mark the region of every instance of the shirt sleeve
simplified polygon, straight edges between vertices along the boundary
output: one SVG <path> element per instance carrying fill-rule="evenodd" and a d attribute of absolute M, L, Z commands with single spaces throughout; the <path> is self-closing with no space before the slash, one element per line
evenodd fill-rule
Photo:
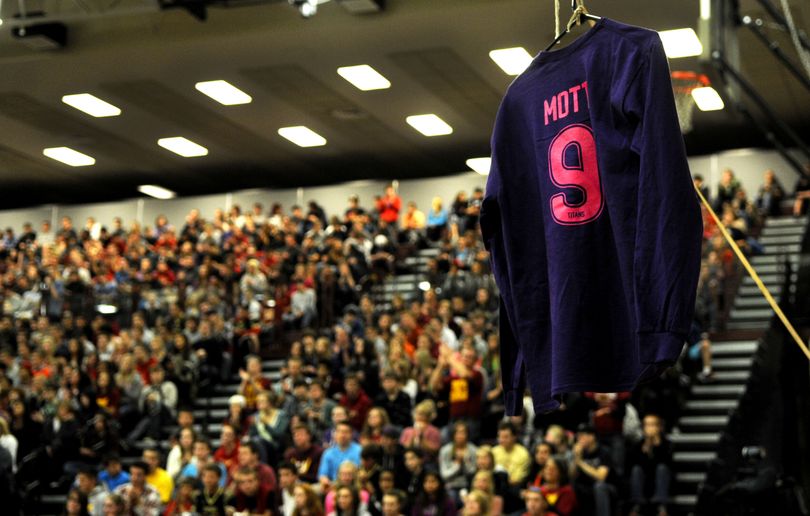
<path fill-rule="evenodd" d="M 637 231 L 635 241 L 633 282 L 640 362 L 644 364 L 671 362 L 678 356 L 692 321 L 700 263 L 702 236 L 702 220 L 697 198 L 692 185 L 683 139 L 678 122 L 667 59 L 660 38 L 651 38 L 647 54 L 628 88 L 624 104 L 625 115 L 636 123 L 631 145 L 639 160 Z"/>
<path fill-rule="evenodd" d="M 511 286 L 508 268 L 502 218 L 502 174 L 507 173 L 510 167 L 509 148 L 510 131 L 508 122 L 507 105 L 504 101 L 497 116 L 491 144 L 492 150 L 492 161 L 481 208 L 479 221 L 484 244 L 490 255 L 491 268 L 500 292 L 499 330 L 501 369 L 506 415 L 520 415 L 522 410 L 522 398 L 525 387 L 525 376 L 521 349 L 511 325 L 515 318 L 509 318 L 511 305 Z"/>

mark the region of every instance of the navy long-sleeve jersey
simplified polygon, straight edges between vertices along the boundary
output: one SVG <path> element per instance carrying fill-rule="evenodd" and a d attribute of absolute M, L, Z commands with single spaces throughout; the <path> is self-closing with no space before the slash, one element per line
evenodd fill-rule
<path fill-rule="evenodd" d="M 500 107 L 492 136 L 492 163 L 480 216 L 481 229 L 501 296 L 500 330 L 503 384 L 508 414 L 520 413 L 522 396 L 527 382 L 537 411 L 545 412 L 558 408 L 561 393 L 577 391 L 611 392 L 629 390 L 643 380 L 657 374 L 677 359 L 692 321 L 700 265 L 702 224 L 697 197 L 694 193 L 676 113 L 667 60 L 657 32 L 604 19 L 562 50 L 540 53 L 527 70 L 512 83 Z"/>

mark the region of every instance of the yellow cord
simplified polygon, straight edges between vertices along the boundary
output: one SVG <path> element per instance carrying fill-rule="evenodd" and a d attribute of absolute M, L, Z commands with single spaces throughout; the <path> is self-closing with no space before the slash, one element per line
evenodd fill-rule
<path fill-rule="evenodd" d="M 810 351 L 798 334 L 758 275 L 718 217 L 708 202 L 697 187 L 695 189 L 699 197 L 716 223 L 721 232 L 731 247 L 770 305 L 772 309 L 776 314 L 805 355 L 810 359 Z"/>

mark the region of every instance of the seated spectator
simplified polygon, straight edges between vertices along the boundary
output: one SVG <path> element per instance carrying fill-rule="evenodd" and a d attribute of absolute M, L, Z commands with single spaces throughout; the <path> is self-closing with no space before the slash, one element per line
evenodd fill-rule
<path fill-rule="evenodd" d="M 498 444 L 492 450 L 496 465 L 501 466 L 509 474 L 509 483 L 514 487 L 522 486 L 528 475 L 531 459 L 529 454 L 525 447 L 517 442 L 517 434 L 514 426 L 511 422 L 505 421 L 498 426 Z"/>
<path fill-rule="evenodd" d="M 382 452 L 380 464 L 382 470 L 381 479 L 386 471 L 391 472 L 395 480 L 395 486 L 399 489 L 404 489 L 407 485 L 408 471 L 405 465 L 405 448 L 398 442 L 399 432 L 394 426 L 384 428 L 381 449 Z"/>
<path fill-rule="evenodd" d="M 69 516 L 89 516 L 88 507 L 88 501 L 86 496 L 77 488 L 72 488 L 68 494 L 65 504 L 65 508 L 64 515 Z"/>
<path fill-rule="evenodd" d="M 644 506 L 648 503 L 657 505 L 658 514 L 666 514 L 670 488 L 672 461 L 672 446 L 664 434 L 663 422 L 657 414 L 647 414 L 643 420 L 643 440 L 632 447 L 629 453 L 628 464 L 630 468 L 631 492 L 631 500 L 634 505 L 631 514 L 641 514 Z"/>
<path fill-rule="evenodd" d="M 251 439 L 261 444 L 263 448 L 263 455 L 268 463 L 276 463 L 284 449 L 290 420 L 289 416 L 285 410 L 277 407 L 278 403 L 278 396 L 272 392 L 262 392 L 257 397 L 257 411 L 253 416 L 253 422 L 249 428 L 248 434 Z"/>
<path fill-rule="evenodd" d="M 371 400 L 362 388 L 359 379 L 355 374 L 346 376 L 344 380 L 345 393 L 340 399 L 339 404 L 348 410 L 349 422 L 356 432 L 360 432 L 362 429 L 369 411 L 373 405 Z"/>
<path fill-rule="evenodd" d="M 336 481 L 330 488 L 324 499 L 324 508 L 327 514 L 332 514 L 339 509 L 339 496 L 341 488 L 348 487 L 354 489 L 359 500 L 353 505 L 356 509 L 361 503 L 364 510 L 368 507 L 368 503 L 370 498 L 370 493 L 365 490 L 356 491 L 356 487 L 359 483 L 358 478 L 358 466 L 351 462 L 345 461 L 339 466 Z"/>
<path fill-rule="evenodd" d="M 411 513 L 414 516 L 431 516 L 439 514 L 449 516 L 454 516 L 456 513 L 456 505 L 451 496 L 446 492 L 444 483 L 439 472 L 434 469 L 427 469 L 423 477 L 422 489 L 417 497 Z"/>
<path fill-rule="evenodd" d="M 160 513 L 161 505 L 160 495 L 157 490 L 146 482 L 146 475 L 148 471 L 148 465 L 142 461 L 137 461 L 130 466 L 130 482 L 120 486 L 113 493 L 122 497 L 126 508 L 127 514 L 136 514 L 146 516 L 156 516 Z"/>
<path fill-rule="evenodd" d="M 625 445 L 623 428 L 626 410 L 626 405 L 630 397 L 631 392 L 609 393 L 602 393 L 586 392 L 585 396 L 591 403 L 591 418 L 600 445 L 611 453 L 611 464 L 614 471 L 620 476 L 624 474 Z"/>
<path fill-rule="evenodd" d="M 445 236 L 448 223 L 448 211 L 443 207 L 441 197 L 434 197 L 431 202 L 431 209 L 427 216 L 427 236 L 430 241 L 437 242 Z"/>
<path fill-rule="evenodd" d="M 544 483 L 540 488 L 542 496 L 546 503 L 547 509 L 554 514 L 560 516 L 570 516 L 575 513 L 577 506 L 577 501 L 575 492 L 568 479 L 568 466 L 564 460 L 553 457 L 549 457 L 544 467 L 543 474 Z"/>
<path fill-rule="evenodd" d="M 414 408 L 413 415 L 414 422 L 412 427 L 405 428 L 400 438 L 400 442 L 405 448 L 413 447 L 417 447 L 423 450 L 430 459 L 435 458 L 441 446 L 441 431 L 430 423 L 436 418 L 436 412 L 435 403 L 431 400 L 425 400 L 420 403 Z"/>
<path fill-rule="evenodd" d="M 282 462 L 278 467 L 278 488 L 276 494 L 276 498 L 278 505 L 278 513 L 282 516 L 292 516 L 295 506 L 294 491 L 299 482 L 298 474 L 296 466 L 289 462 Z"/>
<path fill-rule="evenodd" d="M 120 495 L 112 493 L 106 497 L 103 506 L 103 516 L 124 516 L 127 514 L 126 509 L 126 502 Z"/>
<path fill-rule="evenodd" d="M 372 444 L 380 444 L 382 439 L 382 429 L 390 424 L 388 415 L 384 409 L 379 407 L 372 407 L 369 411 L 360 436 L 360 445 L 365 446 Z"/>
<path fill-rule="evenodd" d="M 270 516 L 275 508 L 274 491 L 263 488 L 260 483 L 257 471 L 248 467 L 242 467 L 237 470 L 235 476 L 235 481 L 236 487 L 233 493 L 228 499 L 226 503 L 226 511 L 244 513 L 259 516 Z"/>
<path fill-rule="evenodd" d="M 760 212 L 767 216 L 777 216 L 781 214 L 781 203 L 784 197 L 784 190 L 780 182 L 775 176 L 774 171 L 769 169 L 765 171 L 763 178 L 763 183 L 760 187 L 755 203 Z"/>
<path fill-rule="evenodd" d="M 310 427 L 304 424 L 297 424 L 293 430 L 293 446 L 287 449 L 284 455 L 284 460 L 292 464 L 296 470 L 296 475 L 304 482 L 313 484 L 318 482 L 318 472 L 323 452 L 322 448 L 317 444 L 313 442 L 313 436 Z"/>
<path fill-rule="evenodd" d="M 323 436 L 329 428 L 332 420 L 332 411 L 336 405 L 335 401 L 327 397 L 323 384 L 316 380 L 309 385 L 308 398 L 306 402 L 302 405 L 299 412 L 318 436 Z"/>
<path fill-rule="evenodd" d="M 318 495 L 310 485 L 301 483 L 294 488 L 294 494 L 295 508 L 293 512 L 293 516 L 324 516 L 325 514 Z"/>
<path fill-rule="evenodd" d="M 476 455 L 477 447 L 469 441 L 469 433 L 465 423 L 458 422 L 453 425 L 452 434 L 452 441 L 446 444 L 440 449 L 438 461 L 441 475 L 448 491 L 454 499 L 459 500 L 459 492 L 467 487 L 468 478 L 476 472 Z"/>
<path fill-rule="evenodd" d="M 249 355 L 246 359 L 246 367 L 244 370 L 240 369 L 239 374 L 241 381 L 238 392 L 245 398 L 245 407 L 250 413 L 256 409 L 257 396 L 262 392 L 269 390 L 271 386 L 270 380 L 262 376 L 262 366 L 261 359 L 255 355 Z"/>
<path fill-rule="evenodd" d="M 218 480 L 223 488 L 227 481 L 227 472 L 226 467 L 221 462 L 215 461 L 211 453 L 211 446 L 209 441 L 202 437 L 198 437 L 194 444 L 194 456 L 190 462 L 182 469 L 179 476 L 183 478 L 187 477 L 199 480 L 206 466 L 213 464 L 220 472 Z"/>
<path fill-rule="evenodd" d="M 208 463 L 202 468 L 201 481 L 201 488 L 195 499 L 195 508 L 197 513 L 207 515 L 225 516 L 226 512 L 224 482 L 223 474 L 219 466 L 212 463 Z"/>
<path fill-rule="evenodd" d="M 394 489 L 385 493 L 382 498 L 381 516 L 404 516 L 403 509 L 405 495 L 401 490 Z"/>
<path fill-rule="evenodd" d="M 360 460 L 361 446 L 352 440 L 352 427 L 347 422 L 337 423 L 335 430 L 335 444 L 326 449 L 321 458 L 318 473 L 318 478 L 325 491 L 336 479 L 339 466 L 345 461 L 353 462 L 356 466 L 360 464 Z"/>
<path fill-rule="evenodd" d="M 78 473 L 76 479 L 76 487 L 86 500 L 88 513 L 94 515 L 101 514 L 103 510 L 104 502 L 108 495 L 108 493 L 104 486 L 99 484 L 97 475 L 95 469 L 89 466 L 84 466 Z"/>
<path fill-rule="evenodd" d="M 169 501 L 163 514 L 165 516 L 184 516 L 193 513 L 196 509 L 196 499 L 194 494 L 195 480 L 187 477 L 180 480 L 177 491 L 170 501 Z"/>
<path fill-rule="evenodd" d="M 594 514 L 598 516 L 609 516 L 611 512 L 612 497 L 615 493 L 615 488 L 607 482 L 611 469 L 610 453 L 599 445 L 595 431 L 592 426 L 581 424 L 577 432 L 577 440 L 573 450 L 574 460 L 573 485 L 579 505 L 586 514 Z"/>
<path fill-rule="evenodd" d="M 417 496 L 423 488 L 424 470 L 424 453 L 421 448 L 407 448 L 405 451 L 405 466 L 407 471 L 406 484 L 406 490 L 407 500 L 406 507 L 408 513 L 413 507 L 413 503 Z"/>
<path fill-rule="evenodd" d="M 538 487 L 533 486 L 524 492 L 525 510 L 520 516 L 545 516 L 549 513 L 546 512 L 545 501 Z"/>
<path fill-rule="evenodd" d="M 504 509 L 504 500 L 502 496 L 496 494 L 495 489 L 495 481 L 492 471 L 481 470 L 477 472 L 472 478 L 470 485 L 471 491 L 480 491 L 486 493 L 488 497 L 490 510 L 489 515 L 494 516 L 502 514 Z"/>
<path fill-rule="evenodd" d="M 725 169 L 722 173 L 720 182 L 718 184 L 718 190 L 713 207 L 715 211 L 719 213 L 724 209 L 725 205 L 730 204 L 735 197 L 738 189 L 740 188 L 740 183 L 735 177 L 733 171 L 730 169 Z"/>
<path fill-rule="evenodd" d="M 114 454 L 105 457 L 103 461 L 104 468 L 99 474 L 99 479 L 108 492 L 113 492 L 120 486 L 130 482 L 130 476 L 128 472 L 122 470 L 121 462 L 118 456 Z"/>
<path fill-rule="evenodd" d="M 214 453 L 214 460 L 223 464 L 228 472 L 237 464 L 240 444 L 235 429 L 229 423 L 223 424 L 220 436 L 220 447 Z"/>
<path fill-rule="evenodd" d="M 488 494 L 480 490 L 472 490 L 464 499 L 464 504 L 462 512 L 463 516 L 490 516 L 493 514 L 491 508 L 491 499 Z"/>
<path fill-rule="evenodd" d="M 241 394 L 233 394 L 228 401 L 228 413 L 223 422 L 231 426 L 236 434 L 238 440 L 247 435 L 250 426 L 249 424 L 250 416 L 246 408 L 246 400 Z"/>
<path fill-rule="evenodd" d="M 179 478 L 179 475 L 182 470 L 194 457 L 194 445 L 196 434 L 192 428 L 182 428 L 179 432 L 179 436 L 177 441 L 171 449 L 167 457 L 166 466 L 166 470 L 170 477 L 175 480 Z"/>
<path fill-rule="evenodd" d="M 249 469 L 256 472 L 260 487 L 263 491 L 276 491 L 277 483 L 276 475 L 272 467 L 267 464 L 261 462 L 259 457 L 260 453 L 259 445 L 255 442 L 251 442 L 240 446 L 238 454 L 238 462 L 229 473 L 229 479 L 234 480 L 236 472 L 239 470 Z"/>
<path fill-rule="evenodd" d="M 172 492 L 174 488 L 174 483 L 172 478 L 167 471 L 160 467 L 160 452 L 155 448 L 148 448 L 143 451 L 142 457 L 143 461 L 148 467 L 146 478 L 146 482 L 157 490 L 163 504 L 168 503 L 171 498 Z"/>
<path fill-rule="evenodd" d="M 288 326 L 298 328 L 310 328 L 313 321 L 317 320 L 317 302 L 315 292 L 312 288 L 307 286 L 301 277 L 295 284 L 295 291 L 291 294 L 290 311 L 283 314 L 283 319 Z"/>
<path fill-rule="evenodd" d="M 402 391 L 402 387 L 399 376 L 390 369 L 382 374 L 382 392 L 374 399 L 374 405 L 383 409 L 391 419 L 391 424 L 403 428 L 411 425 L 411 398 Z"/>
<path fill-rule="evenodd" d="M 534 457 L 527 480 L 527 485 L 530 487 L 539 487 L 544 483 L 543 472 L 546 463 L 551 456 L 555 454 L 555 449 L 553 445 L 546 441 L 541 441 L 534 447 Z"/>
<path fill-rule="evenodd" d="M 793 208 L 793 215 L 798 217 L 807 213 L 807 209 L 810 204 L 810 163 L 805 166 L 805 172 L 798 180 L 795 187 L 795 200 Z"/>

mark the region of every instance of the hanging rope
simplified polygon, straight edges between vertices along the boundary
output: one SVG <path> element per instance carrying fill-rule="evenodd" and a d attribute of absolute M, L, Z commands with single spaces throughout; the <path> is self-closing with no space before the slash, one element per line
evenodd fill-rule
<path fill-rule="evenodd" d="M 793 19 L 792 12 L 787 0 L 781 0 L 781 3 L 790 36 L 806 73 L 810 76 L 810 53 L 802 45 L 800 41 L 798 31 Z"/>
<path fill-rule="evenodd" d="M 768 302 L 791 336 L 809 360 L 810 358 L 810 350 L 802 340 L 773 297 L 770 292 L 731 236 L 697 186 L 695 189 L 701 201 L 707 209 L 713 219 L 716 223 L 722 234 L 733 250 Z"/>
<path fill-rule="evenodd" d="M 560 33 L 560 0 L 555 0 L 555 39 L 559 37 Z"/>

